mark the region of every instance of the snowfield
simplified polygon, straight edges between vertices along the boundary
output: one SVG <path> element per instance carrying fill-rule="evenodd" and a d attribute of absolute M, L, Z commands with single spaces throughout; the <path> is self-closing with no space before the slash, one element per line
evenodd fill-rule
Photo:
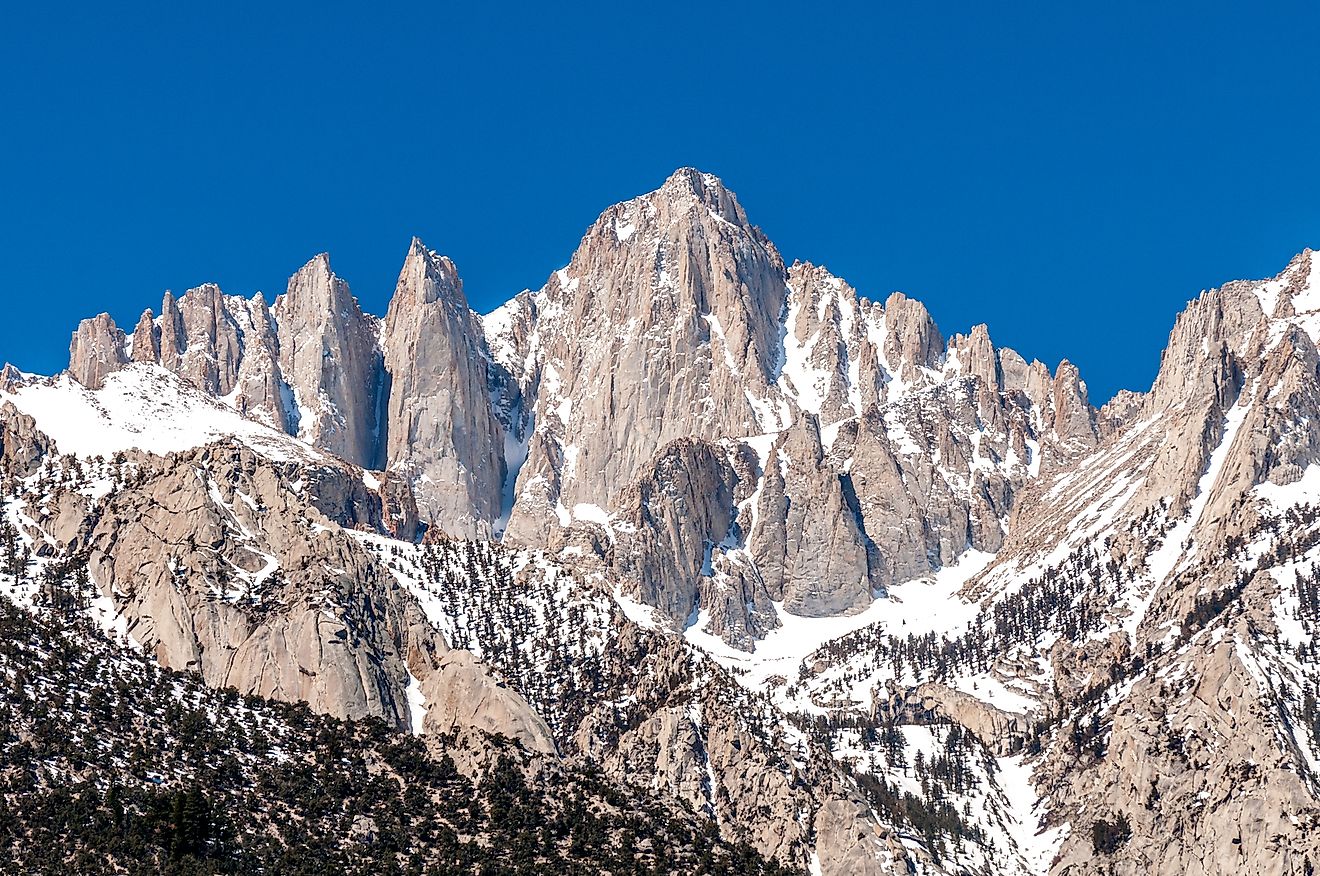
<path fill-rule="evenodd" d="M 213 397 L 187 385 L 171 372 L 153 364 L 135 363 L 106 376 L 103 388 L 91 391 L 65 374 L 52 378 L 35 378 L 9 391 L 0 391 L 0 403 L 9 402 L 35 420 L 39 429 L 54 440 L 60 452 L 85 458 L 110 456 L 135 449 L 162 456 L 233 437 L 271 459 L 286 461 L 328 460 L 325 453 L 245 416 Z"/>

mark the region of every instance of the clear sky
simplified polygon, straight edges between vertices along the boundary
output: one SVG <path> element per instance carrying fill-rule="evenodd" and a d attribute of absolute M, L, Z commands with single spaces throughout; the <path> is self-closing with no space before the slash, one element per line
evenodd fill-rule
<path fill-rule="evenodd" d="M 693 165 L 721 176 L 788 258 L 821 262 L 873 298 L 899 288 L 926 302 L 946 334 L 986 321 L 994 340 L 1054 365 L 1064 356 L 1079 364 L 1097 402 L 1123 387 L 1147 389 L 1175 313 L 1202 289 L 1235 278 L 1272 276 L 1303 246 L 1320 246 L 1320 12 L 1311 4 L 989 3 L 740 4 L 260 4 L 7 5 L 0 46 L 0 358 L 42 373 L 63 368 L 76 319 L 107 309 L 129 329 L 144 306 L 158 308 L 161 294 L 215 280 L 229 293 L 282 292 L 289 273 L 323 250 L 369 311 L 382 314 L 412 234 L 456 260 L 474 308 L 487 310 L 566 263 L 583 231 L 605 206 L 654 188 L 677 166 Z"/>

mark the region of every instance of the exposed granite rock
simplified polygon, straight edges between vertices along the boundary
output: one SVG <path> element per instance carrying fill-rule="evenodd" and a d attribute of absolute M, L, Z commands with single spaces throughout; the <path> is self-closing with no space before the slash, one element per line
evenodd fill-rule
<path fill-rule="evenodd" d="M 424 728 L 433 733 L 448 734 L 469 729 L 506 736 L 516 740 L 530 751 L 551 755 L 558 754 L 552 734 L 544 720 L 530 707 L 522 696 L 495 680 L 470 651 L 457 649 L 444 652 L 420 689 L 426 704 Z"/>
<path fill-rule="evenodd" d="M 131 358 L 133 362 L 152 363 L 159 363 L 161 358 L 160 341 L 160 329 L 155 323 L 151 308 L 146 308 L 140 317 L 131 339 Z"/>
<path fill-rule="evenodd" d="M 106 374 L 117 370 L 129 361 L 125 349 L 127 341 L 123 331 L 118 328 L 108 314 L 103 313 L 93 318 L 83 320 L 74 334 L 70 346 L 70 358 L 69 371 L 79 382 L 93 389 L 101 388 Z"/>
<path fill-rule="evenodd" d="M 784 264 L 767 238 L 750 224 L 733 194 L 712 176 L 686 168 L 677 172 L 656 192 L 608 209 L 591 228 L 566 269 L 556 273 L 536 296 L 538 315 L 536 338 L 541 360 L 535 407 L 536 431 L 518 481 L 518 495 L 506 537 L 514 542 L 534 542 L 559 503 L 571 510 L 578 502 L 607 507 L 665 445 L 678 438 L 716 439 L 763 432 L 750 398 L 768 398 L 779 358 L 779 320 L 786 294 Z"/>
<path fill-rule="evenodd" d="M 894 292 L 887 299 L 883 308 L 886 330 L 882 351 L 885 361 L 896 366 L 894 376 L 904 384 L 921 380 L 921 368 L 935 368 L 943 354 L 944 340 L 925 306 L 900 292 Z"/>
<path fill-rule="evenodd" d="M 46 435 L 38 430 L 35 420 L 15 407 L 12 402 L 6 401 L 0 404 L 0 465 L 6 478 L 24 479 L 36 473 L 43 458 L 54 450 L 53 444 Z"/>
<path fill-rule="evenodd" d="M 408 678 L 401 657 L 412 647 L 434 652 L 441 646 L 430 631 L 422 644 L 409 640 L 419 630 L 428 631 L 415 604 L 406 599 L 359 545 L 330 524 L 373 526 L 381 511 L 352 469 L 284 470 L 243 447 L 215 445 L 162 459 L 144 456 L 135 487 L 113 494 L 87 522 L 86 544 L 92 578 L 127 621 L 127 631 L 165 666 L 197 669 L 209 683 L 287 700 L 304 700 L 320 711 L 351 719 L 374 714 L 400 726 L 409 726 L 403 692 Z M 314 474 L 305 499 L 292 482 Z"/>
<path fill-rule="evenodd" d="M 1061 876 L 1101 871 L 1122 874 L 1234 873 L 1289 874 L 1305 872 L 1304 862 L 1320 860 L 1320 810 L 1297 751 L 1280 739 L 1279 717 L 1287 714 L 1287 690 L 1272 688 L 1254 664 L 1275 658 L 1257 643 L 1273 623 L 1268 608 L 1268 592 L 1277 588 L 1263 575 L 1258 592 L 1243 594 L 1244 613 L 1226 625 L 1227 636 L 1201 635 L 1190 649 L 1161 663 L 1158 671 L 1139 680 L 1107 714 L 1111 726 L 1102 758 L 1087 755 L 1064 774 L 1062 761 L 1052 758 L 1041 767 L 1042 779 L 1057 783 L 1051 796 L 1077 828 L 1065 840 L 1051 872 Z M 1130 826 L 1131 838 L 1110 852 L 1099 851 L 1092 843 L 1090 825 L 1099 820 L 1114 823 L 1122 815 Z"/>
<path fill-rule="evenodd" d="M 937 682 L 925 682 L 909 689 L 901 689 L 890 680 L 883 691 L 876 691 L 874 711 L 888 721 L 900 724 L 925 724 L 951 721 L 970 731 L 997 756 L 1008 756 L 1020 751 L 1032 728 L 1026 715 L 997 708 L 972 695 Z"/>
<path fill-rule="evenodd" d="M 384 325 L 385 366 L 389 375 L 386 451 L 389 466 L 412 479 L 423 519 L 452 536 L 489 538 L 501 508 L 502 486 L 505 478 L 503 429 L 493 410 L 480 324 L 469 308 L 453 261 L 427 250 L 415 237 L 408 252 Z"/>
<path fill-rule="evenodd" d="M 767 475 L 760 494 L 757 522 L 748 541 L 768 591 L 783 600 L 786 611 L 811 617 L 856 613 L 871 602 L 872 579 L 868 561 L 867 538 L 845 496 L 839 476 L 825 462 L 816 418 L 807 416 L 793 425 L 771 448 Z M 782 459 L 790 460 L 786 466 L 776 464 Z"/>
<path fill-rule="evenodd" d="M 307 441 L 366 468 L 381 468 L 380 437 L 383 430 L 383 367 L 377 340 L 377 321 L 363 314 L 347 283 L 331 272 L 328 254 L 320 254 L 305 265 L 289 280 L 287 292 L 276 299 L 273 313 L 278 327 L 279 364 L 284 377 L 293 391 L 296 406 L 288 412 L 296 419 L 296 428 L 290 430 Z"/>
<path fill-rule="evenodd" d="M 693 655 L 676 637 L 659 638 L 625 626 L 611 653 L 610 669 L 628 681 L 630 710 L 639 716 L 620 727 L 612 704 L 599 704 L 588 713 L 566 745 L 568 751 L 593 757 L 608 775 L 643 782 L 711 815 L 727 838 L 745 842 L 795 868 L 807 868 L 813 847 L 826 874 L 903 872 L 922 858 L 906 849 L 893 832 L 877 823 L 874 815 L 836 773 L 828 757 L 814 755 L 795 766 L 770 731 L 738 706 L 733 682 Z"/>
<path fill-rule="evenodd" d="M 640 600 L 659 609 L 680 630 L 695 608 L 700 579 L 713 546 L 725 540 L 733 520 L 733 492 L 736 476 L 721 450 L 707 442 L 685 439 L 670 444 L 658 454 L 643 477 L 621 495 L 618 514 L 617 541 L 611 553 L 616 574 L 631 584 Z"/>

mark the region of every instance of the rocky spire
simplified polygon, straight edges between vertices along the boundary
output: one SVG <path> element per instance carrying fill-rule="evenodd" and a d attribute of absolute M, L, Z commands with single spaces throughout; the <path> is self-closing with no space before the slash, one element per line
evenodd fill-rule
<path fill-rule="evenodd" d="M 278 328 L 279 365 L 295 396 L 297 409 L 291 413 L 297 436 L 357 464 L 369 467 L 379 467 L 379 406 L 383 373 L 374 320 L 363 314 L 347 283 L 332 273 L 328 255 L 323 253 L 312 259 L 290 278 L 286 293 L 277 298 L 273 312 Z"/>
<path fill-rule="evenodd" d="M 1056 370 L 1053 388 L 1053 431 L 1060 441 L 1066 443 L 1073 442 L 1087 448 L 1093 447 L 1097 441 L 1095 409 L 1090 405 L 1086 387 L 1076 366 L 1064 359 Z"/>
<path fill-rule="evenodd" d="M 178 303 L 179 322 L 183 329 L 183 342 L 176 371 L 194 385 L 216 395 L 228 395 L 235 385 L 242 353 L 241 330 L 227 306 L 227 298 L 216 284 L 209 283 L 189 290 Z"/>
<path fill-rule="evenodd" d="M 882 381 L 873 348 L 866 337 L 867 306 L 860 301 L 855 291 L 825 268 L 806 262 L 795 262 L 788 271 L 789 300 L 786 317 L 784 344 L 799 352 L 807 368 L 807 386 L 797 386 L 803 375 L 780 372 L 780 384 L 808 411 L 819 415 L 822 424 L 827 425 L 860 413 L 859 405 L 874 404 L 878 399 Z"/>
<path fill-rule="evenodd" d="M 157 364 L 160 360 L 160 341 L 159 330 L 154 321 L 151 309 L 147 308 L 142 313 L 134 331 L 131 342 L 131 357 L 133 361 Z"/>
<path fill-rule="evenodd" d="M 758 528 L 751 534 L 757 563 L 770 593 L 784 602 L 785 608 L 793 614 L 816 617 L 850 614 L 863 610 L 872 600 L 872 574 L 868 559 L 867 538 L 854 511 L 848 507 L 841 480 L 825 461 L 817 419 L 811 415 L 801 418 L 779 438 L 771 452 L 772 459 L 782 455 L 792 461 L 784 471 L 772 464 L 759 497 Z"/>
<path fill-rule="evenodd" d="M 160 343 L 160 365 L 177 373 L 180 369 L 183 352 L 186 347 L 187 336 L 182 315 L 176 300 L 168 289 L 164 294 L 162 302 L 159 333 Z"/>
<path fill-rule="evenodd" d="M 453 537 L 489 537 L 493 521 L 499 516 L 504 475 L 502 430 L 492 410 L 487 371 L 488 359 L 478 321 L 469 308 L 453 261 L 430 251 L 415 237 L 407 253 L 383 328 L 384 364 L 390 380 L 385 447 L 389 467 L 407 472 L 413 478 L 421 516 Z"/>
<path fill-rule="evenodd" d="M 91 389 L 99 389 L 103 384 L 105 376 L 127 364 L 126 337 L 106 312 L 93 318 L 83 320 L 71 339 L 69 373 L 79 382 Z"/>
<path fill-rule="evenodd" d="M 237 409 L 284 431 L 295 431 L 292 411 L 286 397 L 286 384 L 279 362 L 280 347 L 274 318 L 262 295 L 258 293 L 235 310 L 245 316 L 246 329 L 242 334 L 242 351 L 232 393 L 233 403 Z"/>
<path fill-rule="evenodd" d="M 972 328 L 968 335 L 956 335 L 949 339 L 949 355 L 957 355 L 962 373 L 977 378 L 981 387 L 994 391 L 1002 385 L 996 352 L 989 335 L 988 327 L 984 324 L 978 324 Z"/>
<path fill-rule="evenodd" d="M 944 341 L 929 312 L 922 303 L 899 292 L 893 292 L 884 303 L 885 331 L 883 347 L 884 359 L 894 369 L 896 377 L 905 384 L 918 379 L 918 369 L 935 367 L 944 351 Z"/>

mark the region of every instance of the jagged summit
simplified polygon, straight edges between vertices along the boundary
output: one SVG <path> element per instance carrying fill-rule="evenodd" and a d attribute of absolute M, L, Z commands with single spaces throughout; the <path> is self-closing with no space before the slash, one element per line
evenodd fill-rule
<path fill-rule="evenodd" d="M 674 440 L 737 441 L 782 433 L 813 417 L 826 453 L 883 410 L 962 376 L 979 381 L 978 415 L 1003 428 L 1000 393 L 1023 392 L 1030 413 L 1008 462 L 1036 472 L 1043 447 L 1096 440 L 1095 417 L 1079 378 L 1066 366 L 1054 375 L 1008 350 L 996 350 L 983 326 L 946 340 L 921 302 L 896 292 L 879 306 L 825 270 L 802 260 L 787 269 L 775 248 L 748 220 L 736 197 L 715 175 L 680 167 L 659 189 L 608 208 L 586 233 L 571 262 L 536 293 L 517 297 L 484 319 L 471 312 L 455 265 L 413 237 L 385 318 L 367 316 L 322 252 L 302 266 L 270 309 L 206 285 L 177 300 L 167 293 L 158 318 L 144 313 L 129 342 L 108 318 L 83 324 L 71 350 L 71 373 L 91 386 L 129 361 L 157 362 L 247 413 L 362 466 L 400 470 L 413 480 L 425 518 L 454 536 L 502 536 L 521 543 L 544 544 L 560 529 L 604 518 Z M 929 543 L 901 562 L 864 530 L 849 537 L 869 545 L 859 576 L 873 583 L 922 570 Z M 904 455 L 913 433 L 885 422 L 882 439 Z M 978 466 L 977 453 L 955 453 L 945 446 L 940 467 Z M 918 413 L 915 404 L 883 415 L 889 421 Z M 996 499 L 991 517 L 1002 518 L 1008 504 Z M 726 543 L 728 534 L 711 531 L 710 540 Z"/>
<path fill-rule="evenodd" d="M 654 191 L 605 209 L 561 271 L 482 318 L 471 312 L 453 262 L 412 239 L 385 318 L 365 314 L 322 255 L 301 267 L 272 307 L 204 285 L 143 314 L 129 337 L 105 314 L 81 323 L 71 346 L 70 375 L 50 382 L 0 374 L 0 508 L 42 571 L 19 595 L 58 588 L 60 564 L 85 557 L 101 623 L 169 666 L 193 666 L 212 684 L 312 703 L 319 710 L 424 733 L 498 732 L 549 758 L 588 758 L 607 777 L 646 784 L 798 872 L 1066 876 L 1094 872 L 1288 873 L 1320 864 L 1320 602 L 1320 303 L 1309 249 L 1273 279 L 1235 282 L 1201 294 L 1176 319 L 1151 391 L 1120 394 L 1097 411 L 1073 362 L 1052 369 L 995 343 L 986 324 L 945 335 L 922 302 L 898 292 L 874 302 L 820 264 L 784 261 L 718 178 L 684 167 Z"/>
<path fill-rule="evenodd" d="M 748 227 L 747 217 L 735 194 L 716 176 L 691 167 L 682 167 L 671 174 L 657 191 L 641 197 L 645 199 L 663 199 L 675 202 L 694 200 L 724 220 L 744 228 Z"/>
<path fill-rule="evenodd" d="M 504 477 L 503 430 L 493 411 L 487 363 L 489 357 L 479 318 L 469 308 L 453 261 L 430 250 L 414 236 L 381 329 L 383 400 L 378 435 L 383 441 L 383 463 L 411 478 L 423 516 L 451 536 L 489 538 L 500 511 L 500 490 Z"/>
<path fill-rule="evenodd" d="M 428 248 L 418 237 L 413 236 L 402 268 L 394 297 L 391 301 L 390 310 L 394 311 L 399 294 L 413 296 L 419 304 L 428 304 L 442 297 L 452 299 L 454 306 L 467 310 L 468 304 L 457 269 L 450 258 Z"/>

